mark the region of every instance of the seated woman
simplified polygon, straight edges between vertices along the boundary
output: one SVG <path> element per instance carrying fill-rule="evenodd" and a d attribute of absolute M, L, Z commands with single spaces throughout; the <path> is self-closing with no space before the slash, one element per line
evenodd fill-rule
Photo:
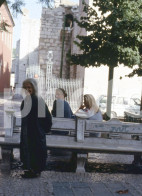
<path fill-rule="evenodd" d="M 73 113 L 68 102 L 66 101 L 65 100 L 66 96 L 67 98 L 67 94 L 64 89 L 60 88 L 59 87 L 56 91 L 55 98 L 56 96 L 56 99 L 53 104 L 53 108 L 51 112 L 53 117 L 58 117 L 69 118 L 73 118 Z"/>
<path fill-rule="evenodd" d="M 84 105 L 81 105 L 80 107 L 75 114 L 75 116 L 82 118 L 87 118 L 91 120 L 101 121 L 103 120 L 101 112 L 99 109 L 99 108 L 96 103 L 95 98 L 94 99 L 93 95 L 89 94 L 85 94 L 84 97 Z M 101 135 L 101 133 L 92 133 L 91 135 L 96 137 L 100 137 Z"/>
<path fill-rule="evenodd" d="M 65 99 L 67 96 L 67 94 L 64 89 L 60 88 L 59 88 L 55 90 L 57 91 L 56 92 L 55 95 L 56 99 L 53 103 L 53 107 L 51 113 L 53 117 L 71 118 L 73 118 L 73 113 L 69 104 Z M 55 155 L 62 155 L 69 154 L 71 153 L 67 151 L 67 152 L 60 150 L 50 150 L 50 154 Z M 54 130 L 52 130 L 52 134 L 57 135 L 67 135 L 70 133 L 67 131 L 59 131 L 61 132 Z"/>

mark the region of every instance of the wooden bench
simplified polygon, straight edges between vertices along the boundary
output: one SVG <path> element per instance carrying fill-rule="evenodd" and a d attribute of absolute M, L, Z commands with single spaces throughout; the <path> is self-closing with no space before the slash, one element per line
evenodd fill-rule
<path fill-rule="evenodd" d="M 57 135 L 49 134 L 46 135 L 47 149 L 59 149 L 71 151 L 77 153 L 76 162 L 76 172 L 85 172 L 84 166 L 87 159 L 87 153 L 91 152 L 98 153 L 123 154 L 127 154 L 136 155 L 142 156 L 142 123 L 132 123 L 122 122 L 117 119 L 112 119 L 109 121 L 98 122 L 98 121 L 84 119 L 78 118 L 76 120 L 72 119 L 58 118 L 53 118 L 53 122 L 52 129 L 57 131 Z M 20 143 L 20 133 L 18 133 L 20 124 L 20 120 L 17 119 L 19 126 L 14 128 L 11 135 L 6 134 L 5 138 L 0 138 L 0 145 L 2 149 L 2 153 L 3 165 L 10 169 L 11 157 L 12 157 L 11 153 L 13 148 L 18 148 Z M 91 136 L 95 133 L 100 133 L 107 136 L 98 138 Z M 62 135 L 58 134 L 61 131 L 66 131 L 69 133 L 66 135 Z M 137 140 L 133 139 L 132 135 L 137 135 Z M 10 117 L 13 118 L 13 115 Z M 8 129 L 5 130 L 8 131 Z M 11 133 L 11 131 L 8 132 Z"/>

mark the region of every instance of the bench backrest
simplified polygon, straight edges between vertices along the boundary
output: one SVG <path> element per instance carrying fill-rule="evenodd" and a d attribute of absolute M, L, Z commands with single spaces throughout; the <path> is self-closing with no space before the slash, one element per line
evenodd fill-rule
<path fill-rule="evenodd" d="M 135 134 L 142 134 L 142 124 L 140 123 L 136 123 L 124 122 L 120 121 L 117 119 L 112 119 L 108 121 L 99 122 L 91 120 L 86 120 L 86 131 L 90 131 L 105 132 L 113 133 L 116 132 L 114 133 Z"/>
<path fill-rule="evenodd" d="M 54 118 L 53 116 L 52 121 L 52 130 L 61 131 L 68 131 L 70 136 L 76 136 L 77 141 L 84 141 L 84 137 L 87 136 L 89 136 L 88 133 L 100 132 L 103 133 L 109 133 L 111 138 L 113 134 L 122 135 L 137 135 L 142 136 L 142 124 L 140 123 L 136 123 L 124 122 L 120 121 L 117 119 L 112 119 L 109 121 L 103 121 L 103 122 L 91 120 L 84 119 L 78 118 L 76 120 L 72 119 L 64 118 Z M 17 118 L 16 122 L 17 124 L 16 125 L 20 126 L 20 119 L 18 120 Z"/>
<path fill-rule="evenodd" d="M 63 118 L 54 118 L 53 116 L 52 121 L 52 130 L 63 131 L 68 131 L 70 136 L 75 136 L 77 141 L 84 141 L 84 137 L 90 133 L 95 132 L 108 133 L 111 135 L 115 134 L 120 135 L 118 134 L 131 135 L 138 135 L 140 139 L 142 136 L 142 123 L 122 122 L 117 119 L 112 119 L 108 121 L 103 121 L 103 122 L 92 120 L 83 119 L 79 118 L 75 119 Z M 10 113 L 7 112 L 9 118 L 7 118 L 11 121 L 15 121 L 14 126 L 13 124 L 12 130 L 15 129 L 15 130 L 21 126 L 21 121 L 20 116 L 14 120 L 14 116 L 13 113 L 10 112 Z M 11 120 L 10 118 L 11 116 Z"/>

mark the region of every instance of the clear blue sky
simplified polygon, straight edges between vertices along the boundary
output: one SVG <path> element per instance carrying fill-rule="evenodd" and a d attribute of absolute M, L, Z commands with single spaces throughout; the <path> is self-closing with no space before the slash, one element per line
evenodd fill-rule
<path fill-rule="evenodd" d="M 36 19 L 40 18 L 42 9 L 42 4 L 40 3 L 35 3 L 39 1 L 37 0 L 24 0 L 25 6 L 24 5 L 23 9 L 24 7 L 28 9 L 29 11 L 30 18 L 34 18 Z M 16 41 L 19 40 L 20 36 L 21 22 L 21 17 L 22 17 L 19 13 L 18 15 L 15 19 L 15 17 L 13 18 L 15 23 L 15 25 L 13 33 L 13 48 L 17 47 L 16 46 Z M 79 2 L 79 0 L 71 0 L 74 2 Z"/>

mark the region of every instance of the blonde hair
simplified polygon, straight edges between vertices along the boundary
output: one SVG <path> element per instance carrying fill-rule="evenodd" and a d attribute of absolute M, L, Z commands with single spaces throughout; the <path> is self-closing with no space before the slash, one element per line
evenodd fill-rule
<path fill-rule="evenodd" d="M 36 80 L 32 78 L 27 78 L 29 79 L 24 80 L 22 86 L 23 88 L 25 84 L 29 83 L 33 86 L 34 94 L 37 95 L 38 94 L 38 90 L 37 81 Z"/>
<path fill-rule="evenodd" d="M 99 108 L 96 103 L 94 96 L 91 94 L 85 94 L 84 97 L 84 99 L 89 110 L 90 109 L 95 111 L 96 114 L 98 112 Z"/>

